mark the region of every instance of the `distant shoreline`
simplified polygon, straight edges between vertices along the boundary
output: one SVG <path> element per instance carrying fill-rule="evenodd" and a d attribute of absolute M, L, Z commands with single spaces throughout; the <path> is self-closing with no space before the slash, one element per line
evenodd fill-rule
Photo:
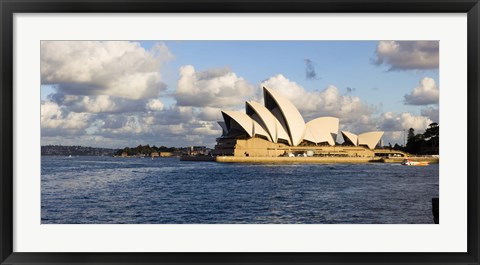
<path fill-rule="evenodd" d="M 48 145 L 41 145 L 41 155 L 44 156 L 121 156 L 124 152 L 127 157 L 150 156 L 153 154 L 167 152 L 180 152 L 187 149 L 186 147 L 177 148 L 175 147 L 167 147 L 163 146 L 157 147 L 155 145 L 151 146 L 147 145 L 140 145 L 136 147 L 112 148 L 81 146 Z"/>
<path fill-rule="evenodd" d="M 99 156 L 112 156 L 120 149 L 106 148 L 93 147 L 77 146 L 73 146 L 51 145 L 41 146 L 41 156 Z"/>

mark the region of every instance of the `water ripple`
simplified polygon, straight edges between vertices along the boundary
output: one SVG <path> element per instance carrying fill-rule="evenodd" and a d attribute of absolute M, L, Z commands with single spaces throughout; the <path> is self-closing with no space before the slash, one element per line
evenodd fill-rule
<path fill-rule="evenodd" d="M 42 223 L 48 224 L 87 223 L 127 223 L 136 224 L 153 223 L 160 224 L 209 223 L 213 224 L 224 223 L 315 223 L 320 224 L 343 223 L 370 223 L 374 224 L 389 223 L 433 223 L 431 211 L 431 197 L 438 197 L 438 164 L 425 167 L 404 167 L 393 164 L 344 164 L 304 165 L 300 164 L 286 165 L 238 164 L 181 162 L 174 158 L 156 159 L 125 159 L 105 157 L 77 157 L 73 158 L 51 157 L 42 157 L 42 196 L 41 201 Z"/>

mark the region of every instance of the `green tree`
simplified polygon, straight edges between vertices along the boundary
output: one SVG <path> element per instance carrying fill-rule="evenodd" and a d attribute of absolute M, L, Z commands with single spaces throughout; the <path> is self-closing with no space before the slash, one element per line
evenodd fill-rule
<path fill-rule="evenodd" d="M 421 147 L 423 139 L 423 135 L 419 134 L 415 135 L 415 130 L 412 128 L 411 127 L 408 131 L 407 143 L 406 146 L 405 150 L 409 153 L 416 154 L 418 153 Z"/>
<path fill-rule="evenodd" d="M 413 128 L 408 129 L 408 140 L 406 146 L 404 150 L 412 154 L 421 154 L 423 155 L 428 154 L 432 155 L 433 154 L 438 154 L 439 148 L 439 127 L 438 123 L 430 123 L 423 134 L 416 134 Z"/>
<path fill-rule="evenodd" d="M 397 150 L 404 151 L 404 147 L 400 146 L 397 142 L 393 147 L 393 150 Z"/>
<path fill-rule="evenodd" d="M 429 127 L 428 127 L 423 135 L 425 139 L 426 143 L 425 145 L 426 147 L 425 153 L 428 154 L 438 154 L 439 152 L 439 127 L 438 123 L 433 123 L 429 124 Z"/>
<path fill-rule="evenodd" d="M 415 130 L 412 128 L 411 128 L 408 130 L 407 141 L 411 141 L 415 136 Z"/>
<path fill-rule="evenodd" d="M 439 127 L 438 123 L 431 123 L 427 129 L 426 130 L 424 134 L 424 136 L 427 140 L 433 138 L 438 138 L 439 136 Z"/>

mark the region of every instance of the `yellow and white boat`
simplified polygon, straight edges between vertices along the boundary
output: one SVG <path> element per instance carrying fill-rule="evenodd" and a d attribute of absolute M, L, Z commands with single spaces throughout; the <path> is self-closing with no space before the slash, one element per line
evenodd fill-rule
<path fill-rule="evenodd" d="M 404 159 L 401 164 L 407 166 L 425 166 L 429 165 L 429 162 L 423 161 L 414 161 L 410 159 Z"/>

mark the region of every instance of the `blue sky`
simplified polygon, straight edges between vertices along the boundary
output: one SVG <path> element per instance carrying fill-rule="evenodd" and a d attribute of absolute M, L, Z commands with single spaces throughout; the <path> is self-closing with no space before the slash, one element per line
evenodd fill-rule
<path fill-rule="evenodd" d="M 293 93 L 291 99 L 306 118 L 327 115 L 340 116 L 341 127 L 360 134 L 364 130 L 380 128 L 386 132 L 384 142 L 403 144 L 403 129 L 414 128 L 420 132 L 428 122 L 438 122 L 439 61 L 438 42 L 353 41 L 163 41 L 77 42 L 42 42 L 42 144 L 79 144 L 91 146 L 119 147 L 143 144 L 175 146 L 204 145 L 212 146 L 221 132 L 215 122 L 221 109 L 241 109 L 245 100 L 254 99 L 261 100 L 260 88 L 262 84 L 275 84 L 280 92 Z M 325 107 L 328 98 L 338 103 L 339 107 Z M 215 103 L 215 97 L 222 98 L 223 105 Z"/>
<path fill-rule="evenodd" d="M 372 63 L 375 57 L 375 50 L 378 42 L 366 41 L 326 41 L 322 42 L 314 41 L 285 41 L 281 42 L 275 41 L 220 41 L 216 42 L 206 41 L 190 41 L 188 42 L 165 42 L 176 56 L 176 60 L 170 63 L 172 67 L 164 72 L 168 86 L 174 89 L 178 76 L 175 70 L 183 65 L 192 64 L 197 68 L 205 70 L 210 68 L 229 67 L 232 71 L 245 78 L 254 84 L 259 84 L 269 77 L 281 73 L 309 90 L 321 90 L 330 85 L 335 85 L 344 93 L 348 92 L 347 87 L 354 88 L 353 94 L 357 95 L 369 103 L 377 105 L 382 104 L 390 111 L 409 111 L 420 114 L 419 108 L 403 104 L 403 96 L 411 91 L 425 75 L 438 80 L 438 70 L 408 71 L 388 71 L 388 66 L 378 66 Z M 307 80 L 305 76 L 305 59 L 311 59 L 319 78 Z M 146 47 L 152 46 L 151 42 L 141 42 Z"/>

